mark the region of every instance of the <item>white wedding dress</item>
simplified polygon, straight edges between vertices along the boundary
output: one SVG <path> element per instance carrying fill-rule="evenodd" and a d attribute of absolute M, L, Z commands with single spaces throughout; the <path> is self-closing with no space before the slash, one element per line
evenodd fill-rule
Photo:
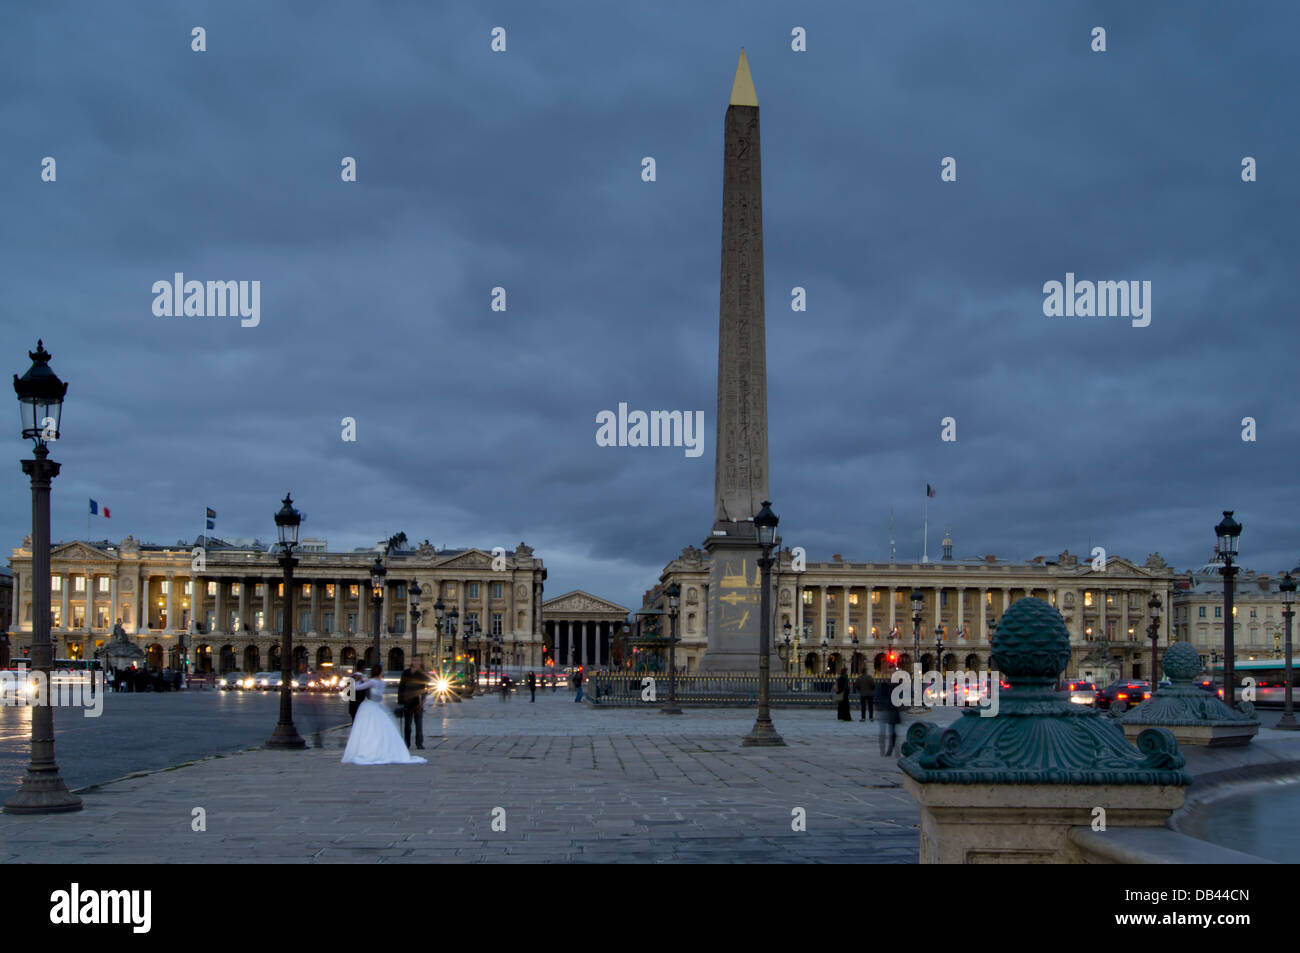
<path fill-rule="evenodd" d="M 355 683 L 355 691 L 368 690 L 368 698 L 359 705 L 341 762 L 363 765 L 421 763 L 427 763 L 425 758 L 410 754 L 397 727 L 395 717 L 383 706 L 384 681 L 380 679 L 365 679 Z"/>

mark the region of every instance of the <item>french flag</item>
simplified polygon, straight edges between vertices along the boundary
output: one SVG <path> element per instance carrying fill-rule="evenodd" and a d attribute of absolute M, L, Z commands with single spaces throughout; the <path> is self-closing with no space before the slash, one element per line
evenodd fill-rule
<path fill-rule="evenodd" d="M 98 503 L 94 499 L 89 499 L 89 511 L 91 515 L 101 515 L 106 518 L 111 518 L 109 507 L 103 507 L 101 513 L 101 509 Z"/>

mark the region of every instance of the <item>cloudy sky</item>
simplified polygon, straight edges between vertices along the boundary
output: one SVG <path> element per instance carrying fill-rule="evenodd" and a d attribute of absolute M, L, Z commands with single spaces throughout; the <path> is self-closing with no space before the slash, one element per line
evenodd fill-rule
<path fill-rule="evenodd" d="M 878 5 L 763 3 L 223 3 L 6 5 L 0 13 L 0 351 L 20 375 L 39 335 L 69 384 L 52 514 L 55 539 L 85 537 L 88 497 L 111 508 L 91 535 L 169 543 L 201 533 L 204 506 L 218 510 L 217 535 L 271 537 L 278 500 L 290 488 L 312 534 L 347 549 L 399 532 L 447 546 L 533 545 L 549 567 L 548 595 L 583 588 L 633 607 L 681 546 L 702 543 L 712 519 L 723 119 L 740 46 L 746 47 L 761 108 L 765 213 L 771 491 L 784 539 L 818 559 L 887 560 L 892 506 L 900 561 L 918 558 L 925 484 L 932 483 L 930 554 L 950 525 L 959 555 L 1023 559 L 1096 545 L 1140 561 L 1155 549 L 1179 569 L 1206 562 L 1221 509 L 1244 522 L 1243 563 L 1264 571 L 1293 566 L 1300 555 L 1296 486 L 1296 175 L 1297 8 L 1292 4 L 953 2 Z M 626 402 L 631 409 L 705 411 L 705 449 L 597 447 L 595 415 Z M 261 320 L 154 316 L 152 285 L 178 272 L 190 279 L 261 281 Z M 1152 281 L 1151 321 L 1043 315 L 1043 284 L 1082 279 Z M 16 407 L 11 410 L 0 537 L 16 546 L 31 525 Z M 942 157 L 957 158 L 957 182 L 940 181 Z M 792 287 L 807 288 L 807 312 L 790 310 Z M 1258 182 L 1241 181 L 1242 157 L 1257 159 Z M 342 157 L 356 158 L 357 182 L 341 181 Z M 1105 53 L 1091 51 L 1093 27 L 1107 29 Z M 493 287 L 506 288 L 507 311 L 491 310 Z M 191 50 L 193 27 L 206 29 L 206 53 Z M 641 181 L 644 156 L 656 159 L 657 181 Z M 356 442 L 341 440 L 343 417 L 356 418 Z M 793 28 L 806 29 L 807 52 L 791 50 Z M 496 26 L 506 28 L 506 52 L 489 48 Z M 956 441 L 939 439 L 946 416 L 956 418 Z M 56 182 L 41 181 L 45 156 L 56 159 Z M 1248 415 L 1258 439 L 1240 439 Z"/>

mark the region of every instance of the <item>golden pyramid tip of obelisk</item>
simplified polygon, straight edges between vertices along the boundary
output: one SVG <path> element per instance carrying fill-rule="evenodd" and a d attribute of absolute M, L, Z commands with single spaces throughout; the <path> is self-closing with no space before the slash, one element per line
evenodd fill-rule
<path fill-rule="evenodd" d="M 739 59 L 730 99 L 730 105 L 758 107 L 757 98 L 743 46 L 740 52 Z"/>

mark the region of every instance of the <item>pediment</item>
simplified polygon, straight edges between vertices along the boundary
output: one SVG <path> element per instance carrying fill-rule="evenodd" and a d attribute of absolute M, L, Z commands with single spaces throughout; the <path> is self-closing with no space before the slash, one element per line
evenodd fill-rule
<path fill-rule="evenodd" d="M 116 557 L 79 541 L 69 543 L 53 547 L 51 551 L 51 560 L 116 563 Z"/>
<path fill-rule="evenodd" d="M 435 568 L 491 570 L 493 561 L 492 557 L 488 554 L 478 550 L 471 550 L 452 556 L 442 562 L 435 564 Z"/>
<path fill-rule="evenodd" d="M 630 610 L 624 607 L 581 590 L 576 590 L 543 602 L 542 607 L 543 614 L 560 614 L 568 612 L 579 613 L 602 613 L 617 614 L 626 617 Z"/>

